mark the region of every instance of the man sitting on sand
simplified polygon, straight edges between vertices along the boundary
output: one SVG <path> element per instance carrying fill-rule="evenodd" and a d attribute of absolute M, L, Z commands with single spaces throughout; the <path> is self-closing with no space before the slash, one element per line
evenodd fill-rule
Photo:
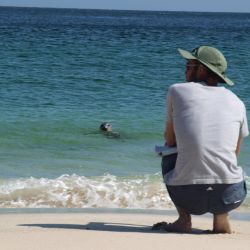
<path fill-rule="evenodd" d="M 169 172 L 163 169 L 164 179 L 168 192 L 179 213 L 179 218 L 173 223 L 161 222 L 154 225 L 152 230 L 164 230 L 174 232 L 191 232 L 192 225 L 191 220 L 191 214 L 200 215 L 208 212 L 213 214 L 213 233 L 232 233 L 227 213 L 240 206 L 246 196 L 246 188 L 242 168 L 237 165 L 237 156 L 240 150 L 241 140 L 249 134 L 245 107 L 242 101 L 233 93 L 222 86 L 218 86 L 218 83 L 234 84 L 225 74 L 227 66 L 227 61 L 221 52 L 215 48 L 207 46 L 202 46 L 190 52 L 179 49 L 180 54 L 187 60 L 186 69 L 186 77 L 187 83 L 174 84 L 168 89 L 167 102 L 168 114 L 165 133 L 165 139 L 168 146 L 172 147 L 177 146 L 178 153 L 176 163 L 172 158 L 168 163 L 168 157 L 163 158 L 162 166 L 171 170 Z M 172 169 L 170 164 L 176 164 Z"/>

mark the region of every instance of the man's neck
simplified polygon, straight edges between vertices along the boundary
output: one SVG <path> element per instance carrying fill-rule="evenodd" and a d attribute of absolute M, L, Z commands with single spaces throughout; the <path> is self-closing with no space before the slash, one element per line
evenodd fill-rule
<path fill-rule="evenodd" d="M 218 83 L 206 83 L 207 86 L 216 87 L 218 86 Z"/>
<path fill-rule="evenodd" d="M 206 86 L 217 87 L 218 85 L 218 83 L 211 83 L 203 81 L 198 83 L 202 83 L 201 84 Z"/>
<path fill-rule="evenodd" d="M 204 81 L 207 86 L 216 87 L 218 86 L 218 81 L 216 81 L 216 80 L 212 78 L 209 78 Z"/>

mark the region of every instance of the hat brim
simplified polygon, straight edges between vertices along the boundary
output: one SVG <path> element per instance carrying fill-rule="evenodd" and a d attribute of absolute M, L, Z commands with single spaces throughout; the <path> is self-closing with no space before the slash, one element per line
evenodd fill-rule
<path fill-rule="evenodd" d="M 227 77 L 228 76 L 223 75 L 219 72 L 217 70 L 214 66 L 203 61 L 193 55 L 189 52 L 185 50 L 181 49 L 178 49 L 179 52 L 182 57 L 188 60 L 197 60 L 203 64 L 216 74 L 225 82 L 223 83 L 226 83 L 231 86 L 234 85 L 234 82 Z"/>

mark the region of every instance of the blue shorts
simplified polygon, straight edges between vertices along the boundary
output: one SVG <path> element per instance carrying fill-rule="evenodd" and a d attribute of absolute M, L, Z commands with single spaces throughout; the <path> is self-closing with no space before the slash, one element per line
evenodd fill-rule
<path fill-rule="evenodd" d="M 244 200 L 247 194 L 246 183 L 243 181 L 238 183 L 232 184 L 196 184 L 190 185 L 174 186 L 166 185 L 169 194 L 175 206 L 185 209 L 188 213 L 196 215 L 200 215 L 209 212 L 215 214 L 221 214 L 229 212 L 239 207 Z M 163 158 L 162 161 L 162 174 L 165 175 L 166 173 L 174 168 L 175 162 L 178 154 L 174 154 Z"/>

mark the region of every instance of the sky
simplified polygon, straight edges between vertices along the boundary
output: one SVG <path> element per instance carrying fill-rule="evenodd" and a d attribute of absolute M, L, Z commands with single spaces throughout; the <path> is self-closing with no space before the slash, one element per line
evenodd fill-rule
<path fill-rule="evenodd" d="M 72 8 L 91 9 L 104 9 L 127 10 L 147 10 L 170 11 L 191 11 L 224 12 L 246 12 L 250 13 L 250 0 L 208 0 L 204 1 L 200 0 L 0 0 L 0 6 L 40 7 Z"/>

